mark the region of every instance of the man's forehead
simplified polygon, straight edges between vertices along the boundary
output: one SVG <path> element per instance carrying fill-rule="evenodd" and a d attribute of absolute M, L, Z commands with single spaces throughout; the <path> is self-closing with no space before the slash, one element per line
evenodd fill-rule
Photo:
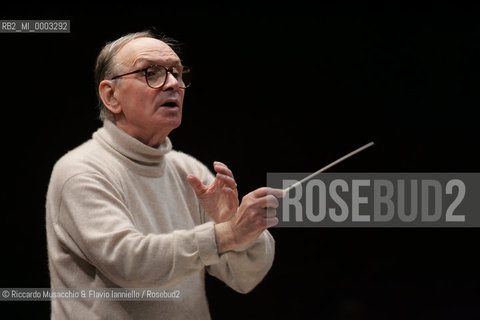
<path fill-rule="evenodd" d="M 180 63 L 180 59 L 170 46 L 157 39 L 151 38 L 139 38 L 131 41 L 124 46 L 117 54 L 117 62 L 127 66 L 139 65 L 144 61 L 153 61 L 171 64 L 176 64 Z"/>

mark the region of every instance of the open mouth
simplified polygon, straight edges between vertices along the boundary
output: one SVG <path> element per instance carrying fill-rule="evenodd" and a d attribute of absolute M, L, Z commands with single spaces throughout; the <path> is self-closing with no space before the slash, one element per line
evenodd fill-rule
<path fill-rule="evenodd" d="M 165 107 L 171 108 L 174 107 L 178 107 L 178 104 L 175 102 L 167 102 L 163 104 L 160 106 Z"/>

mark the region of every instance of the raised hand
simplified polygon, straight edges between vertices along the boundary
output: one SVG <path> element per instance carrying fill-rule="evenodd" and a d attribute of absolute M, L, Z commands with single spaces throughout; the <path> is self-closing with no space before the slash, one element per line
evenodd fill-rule
<path fill-rule="evenodd" d="M 215 225 L 215 229 L 217 238 L 217 244 L 219 253 L 221 253 L 241 247 L 250 243 L 257 239 L 264 230 L 277 224 L 279 219 L 276 216 L 276 209 L 279 205 L 278 198 L 285 196 L 285 191 L 281 189 L 277 189 L 266 187 L 262 187 L 251 192 L 245 196 L 243 198 L 237 213 L 229 220 Z"/>
<path fill-rule="evenodd" d="M 237 186 L 232 172 L 225 164 L 216 161 L 214 164 L 214 169 L 217 174 L 212 184 L 208 186 L 204 185 L 198 178 L 191 174 L 186 177 L 189 183 L 194 190 L 201 205 L 216 223 L 220 223 L 229 220 L 235 213 L 239 205 Z"/>

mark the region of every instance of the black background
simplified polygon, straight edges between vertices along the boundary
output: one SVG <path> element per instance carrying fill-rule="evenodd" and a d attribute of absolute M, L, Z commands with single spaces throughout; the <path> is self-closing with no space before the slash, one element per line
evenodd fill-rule
<path fill-rule="evenodd" d="M 135 2 L 126 4 L 53 6 L 25 4 L 23 8 L 2 8 L 0 19 L 71 19 L 71 34 L 0 34 L 0 113 L 4 186 L 2 194 L 0 287 L 49 287 L 45 229 L 45 197 L 52 166 L 58 158 L 87 139 L 101 124 L 97 117 L 93 72 L 95 58 L 104 43 L 127 33 L 153 27 L 185 44 L 181 57 L 194 70 L 194 83 L 187 93 L 182 126 L 170 135 L 175 148 L 193 155 L 209 166 L 215 160 L 224 161 L 234 171 L 241 195 L 266 184 L 266 172 L 312 172 L 350 151 L 372 140 L 377 143 L 374 147 L 335 167 L 329 172 L 478 172 L 479 49 L 480 11 L 475 7 L 458 6 L 426 7 L 399 5 L 377 6 L 355 4 L 322 5 L 292 4 L 156 4 Z M 276 257 L 273 267 L 262 283 L 248 295 L 237 294 L 215 279 L 207 278 L 207 292 L 213 319 L 317 319 L 480 319 L 478 229 L 271 229 L 276 241 Z M 13 312 L 16 318 L 49 318 L 49 302 L 5 302 L 0 305 L 1 312 Z"/>

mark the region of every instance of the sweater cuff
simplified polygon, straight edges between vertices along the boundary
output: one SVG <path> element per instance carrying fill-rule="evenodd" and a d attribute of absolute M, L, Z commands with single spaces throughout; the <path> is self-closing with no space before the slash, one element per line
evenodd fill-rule
<path fill-rule="evenodd" d="M 214 226 L 214 222 L 212 221 L 197 226 L 194 228 L 196 241 L 198 246 L 198 250 L 200 258 L 206 266 L 218 263 L 220 260 L 217 249 L 215 234 Z"/>
<path fill-rule="evenodd" d="M 242 252 L 247 250 L 252 247 L 256 244 L 260 242 L 265 241 L 265 230 L 257 239 L 252 242 L 247 244 L 247 245 L 242 246 L 232 250 L 232 251 L 237 252 Z"/>

